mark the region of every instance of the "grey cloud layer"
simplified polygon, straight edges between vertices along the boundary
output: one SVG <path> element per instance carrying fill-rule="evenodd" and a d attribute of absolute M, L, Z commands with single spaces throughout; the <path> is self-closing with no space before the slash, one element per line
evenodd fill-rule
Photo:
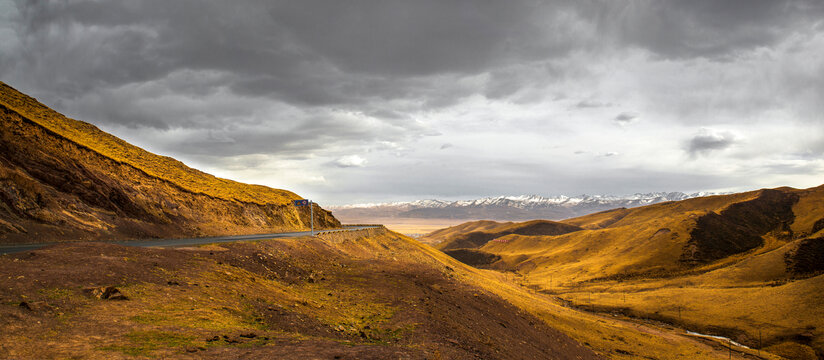
<path fill-rule="evenodd" d="M 226 164 L 226 158 L 264 154 L 283 159 L 321 159 L 318 164 L 332 164 L 335 171 L 398 170 L 369 158 L 385 152 L 430 163 L 435 156 L 477 146 L 455 161 L 474 163 L 484 144 L 472 144 L 464 139 L 481 132 L 503 129 L 500 141 L 512 143 L 512 158 L 532 150 L 521 148 L 519 134 L 547 130 L 546 142 L 559 142 L 556 130 L 580 145 L 558 151 L 571 157 L 552 164 L 532 160 L 533 173 L 563 173 L 583 157 L 572 152 L 584 148 L 604 161 L 627 162 L 614 169 L 615 177 L 635 173 L 639 181 L 657 176 L 637 169 L 652 165 L 629 149 L 599 148 L 612 131 L 624 131 L 617 136 L 640 134 L 636 142 L 661 142 L 655 153 L 675 150 L 697 163 L 741 147 L 728 129 L 744 127 L 751 122 L 766 127 L 788 119 L 823 133 L 824 63 L 818 56 L 824 47 L 824 3 L 813 0 L 658 1 L 646 0 L 471 1 L 403 0 L 379 1 L 30 1 L 0 2 L 0 79 L 77 118 L 90 121 L 172 155 L 213 158 L 215 164 Z M 412 184 L 387 176 L 388 188 L 455 192 L 462 181 L 488 181 L 470 186 L 480 192 L 498 188 L 502 182 L 478 169 L 466 169 L 466 175 Z M 813 140 L 786 151 L 822 154 Z M 416 150 L 416 143 L 434 135 L 433 153 Z M 526 172 L 516 175 L 536 193 L 540 184 Z M 662 137 L 653 127 L 677 126 L 683 132 Z M 790 166 L 781 171 L 809 174 L 817 166 Z M 686 182 L 671 190 L 693 190 L 699 184 Z M 579 184 L 573 173 L 558 188 Z M 351 186 L 369 188 L 375 184 L 352 180 Z M 624 187 L 615 185 L 602 192 L 620 192 Z M 742 156 L 764 156 L 755 149 Z"/>

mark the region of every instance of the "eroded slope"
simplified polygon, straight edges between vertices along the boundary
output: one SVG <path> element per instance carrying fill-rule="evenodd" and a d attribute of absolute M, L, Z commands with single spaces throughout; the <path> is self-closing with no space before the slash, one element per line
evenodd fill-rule
<path fill-rule="evenodd" d="M 151 154 L 100 131 L 88 124 L 65 118 L 5 85 L 0 83 L 0 243 L 155 237 L 175 237 L 272 232 L 308 228 L 309 208 L 296 208 L 285 202 L 298 196 L 288 192 L 219 179 L 190 168 L 172 159 Z M 339 222 L 328 212 L 316 207 L 315 222 L 319 228 L 339 226 Z M 256 201 L 245 201 L 245 194 L 252 194 L 259 190 L 261 195 Z M 29 115 L 23 115 L 9 103 L 25 109 Z M 36 121 L 28 116 L 50 116 Z"/>

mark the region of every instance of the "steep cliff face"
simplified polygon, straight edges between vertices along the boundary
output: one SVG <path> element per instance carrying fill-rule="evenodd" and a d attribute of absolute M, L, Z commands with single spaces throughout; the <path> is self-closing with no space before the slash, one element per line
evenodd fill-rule
<path fill-rule="evenodd" d="M 291 192 L 221 179 L 187 167 L 174 159 L 153 154 L 131 145 L 86 123 L 66 118 L 0 82 L 0 243 L 15 243 L 49 241 L 95 240 L 155 237 L 180 237 L 271 232 L 308 229 L 310 220 L 308 207 L 295 208 L 290 202 L 301 197 Z M 340 223 L 327 211 L 315 206 L 315 227 L 320 228 L 340 227 Z"/>

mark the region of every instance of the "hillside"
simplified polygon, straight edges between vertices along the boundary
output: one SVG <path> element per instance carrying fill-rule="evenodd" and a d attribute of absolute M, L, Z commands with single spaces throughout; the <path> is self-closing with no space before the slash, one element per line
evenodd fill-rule
<path fill-rule="evenodd" d="M 428 237 L 436 236 L 443 238 L 441 242 L 435 246 L 440 250 L 462 249 L 474 249 L 479 248 L 492 240 L 513 234 L 522 235 L 560 235 L 582 230 L 580 227 L 563 223 L 545 220 L 534 220 L 521 223 L 508 223 L 472 222 L 428 235 Z"/>
<path fill-rule="evenodd" d="M 481 220 L 477 221 L 473 221 L 442 229 L 437 230 L 428 234 L 418 240 L 426 243 L 439 244 L 448 241 L 450 241 L 456 237 L 466 233 L 478 231 L 485 231 L 510 224 L 512 224 L 512 222 L 503 223 L 489 220 Z"/>
<path fill-rule="evenodd" d="M 322 235 L 312 238 L 277 239 L 173 249 L 135 248 L 96 243 L 63 244 L 0 258 L 0 293 L 0 358 L 156 358 L 411 359 L 717 359 L 729 355 L 720 342 L 697 339 L 664 327 L 578 311 L 546 295 L 527 290 L 500 273 L 471 268 L 409 238 L 381 229 Z M 115 286 L 118 300 L 99 299 L 87 289 Z M 736 347 L 732 353 L 735 359 L 751 358 L 756 352 Z"/>
<path fill-rule="evenodd" d="M 786 354 L 795 352 L 824 354 L 824 305 L 819 295 L 824 289 L 824 233 L 824 186 L 801 190 L 787 188 L 769 189 L 737 194 L 702 197 L 629 209 L 618 209 L 561 221 L 585 229 L 560 235 L 536 235 L 510 234 L 487 240 L 473 251 L 492 261 L 478 266 L 516 272 L 525 284 L 558 296 L 573 305 L 596 311 L 615 312 L 635 317 L 656 319 L 699 332 L 732 337 L 736 341 L 751 346 L 774 347 L 770 351 Z M 468 236 L 471 232 L 449 234 L 454 237 Z M 760 332 L 763 344 L 757 341 Z"/>
<path fill-rule="evenodd" d="M 0 83 L 0 208 L 0 243 L 126 238 L 195 236 L 269 232 L 307 228 L 309 221 L 309 208 L 296 209 L 288 203 L 299 196 L 291 192 L 218 178 L 188 167 L 176 160 L 150 153 L 102 131 L 87 123 L 67 118 L 5 84 Z M 337 227 L 340 223 L 327 211 L 316 207 L 316 226 L 321 227 Z"/>

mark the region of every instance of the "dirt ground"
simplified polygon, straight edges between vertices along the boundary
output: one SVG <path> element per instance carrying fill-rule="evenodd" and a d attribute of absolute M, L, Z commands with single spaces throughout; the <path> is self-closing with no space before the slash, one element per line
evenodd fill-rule
<path fill-rule="evenodd" d="M 449 267 L 440 267 L 397 253 L 391 256 L 370 256 L 364 245 L 349 242 L 336 245 L 309 238 L 234 243 L 182 249 L 133 248 L 99 243 L 63 244 L 21 254 L 0 256 L 0 358 L 30 359 L 57 358 L 217 358 L 360 359 L 598 359 L 598 355 L 542 321 L 490 293 L 456 279 Z M 128 300 L 96 299 L 85 288 L 115 286 Z M 384 247 L 384 254 L 392 254 L 391 243 L 379 242 L 369 245 Z"/>

